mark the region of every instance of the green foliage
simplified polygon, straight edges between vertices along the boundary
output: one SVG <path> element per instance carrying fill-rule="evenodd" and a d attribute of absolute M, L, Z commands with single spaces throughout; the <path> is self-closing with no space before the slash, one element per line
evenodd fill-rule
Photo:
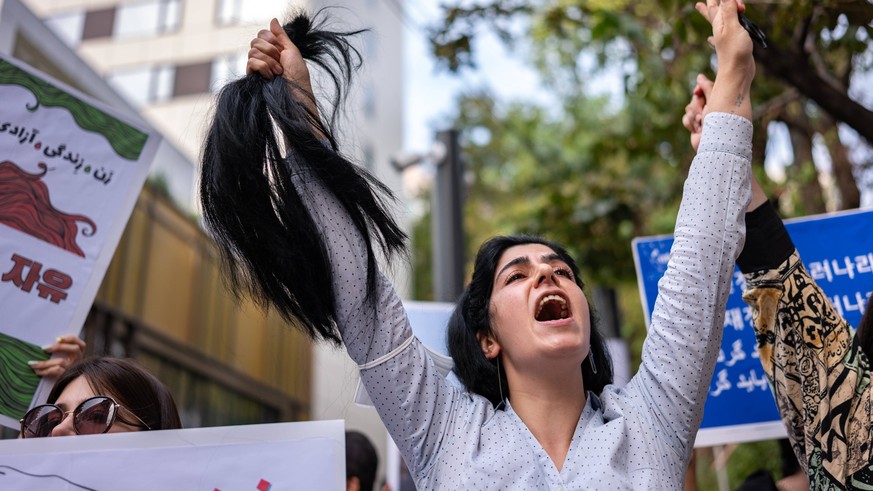
<path fill-rule="evenodd" d="M 574 254 L 589 279 L 609 287 L 634 278 L 630 240 L 637 235 L 668 232 L 672 227 L 668 220 L 653 221 L 668 226 L 663 229 L 653 229 L 648 216 L 673 216 L 682 173 L 669 148 L 687 142 L 653 142 L 650 136 L 664 131 L 657 121 L 650 121 L 651 131 L 644 134 L 635 131 L 632 114 L 611 114 L 604 99 L 577 96 L 567 100 L 563 111 L 559 113 L 523 103 L 500 104 L 487 94 L 481 93 L 460 98 L 456 126 L 464 129 L 462 141 L 463 156 L 474 178 L 466 203 L 465 224 L 472 250 L 485 239 L 495 234 L 524 233 L 542 235 L 567 245 Z"/>
<path fill-rule="evenodd" d="M 464 7 L 455 7 L 443 4 L 443 12 L 444 24 L 431 29 L 430 34 L 432 48 L 437 57 L 449 70 L 456 71 L 463 67 L 475 67 L 473 56 L 473 40 L 477 26 L 486 23 L 502 39 L 507 42 L 512 39 L 511 24 L 512 17 L 519 14 L 529 14 L 533 11 L 525 0 L 506 0 Z"/>
<path fill-rule="evenodd" d="M 413 279 L 412 294 L 412 299 L 423 301 L 432 301 L 434 297 L 434 284 L 432 250 L 433 242 L 431 222 L 432 214 L 429 196 L 420 197 L 426 205 L 426 211 L 418 221 L 414 224 L 411 236 L 412 246 Z"/>
<path fill-rule="evenodd" d="M 690 2 L 674 0 L 639 1 L 621 0 L 486 0 L 473 3 L 455 2 L 443 5 L 443 20 L 431 30 L 434 51 L 450 71 L 474 66 L 475 37 L 484 30 L 495 32 L 511 47 L 525 43 L 529 60 L 544 81 L 542 90 L 554 95 L 561 106 L 546 108 L 520 102 L 496 101 L 488 92 L 468 93 L 459 100 L 455 126 L 463 131 L 463 154 L 473 179 L 469 190 L 465 213 L 469 258 L 484 239 L 498 233 L 531 233 L 545 235 L 568 246 L 583 268 L 586 280 L 612 287 L 634 282 L 630 240 L 637 236 L 672 232 L 685 172 L 693 156 L 680 120 L 698 72 L 713 77 L 713 53 L 706 40 L 711 29 Z M 761 170 L 767 144 L 766 125 L 772 121 L 783 121 L 811 135 L 831 131 L 836 123 L 812 102 L 807 83 L 843 87 L 852 75 L 873 68 L 870 41 L 873 6 L 864 0 L 807 1 L 750 5 L 747 15 L 766 31 L 773 52 L 776 48 L 809 78 L 794 86 L 768 66 L 759 66 L 753 97 L 758 129 L 755 140 L 756 172 L 765 189 L 790 204 L 801 201 L 799 186 L 771 184 Z M 592 78 L 606 72 L 618 75 L 619 99 L 608 101 L 589 92 Z M 645 335 L 641 323 L 624 322 L 632 347 Z M 864 126 L 873 127 L 873 120 L 859 110 Z M 582 62 L 593 58 L 594 66 Z"/>
<path fill-rule="evenodd" d="M 620 335 L 627 343 L 631 362 L 630 373 L 635 373 L 638 369 L 641 358 L 642 347 L 646 336 L 646 331 L 644 313 L 638 288 L 635 282 L 628 281 L 621 285 L 616 292 L 617 299 L 619 303 L 618 309 L 621 313 Z"/>
<path fill-rule="evenodd" d="M 778 443 L 775 439 L 757 442 L 747 443 L 725 447 L 725 452 L 729 452 L 729 457 L 726 461 L 726 470 L 730 489 L 736 489 L 753 473 L 760 470 L 768 471 L 776 481 L 783 477 L 781 467 L 781 452 Z M 719 490 L 717 477 L 716 462 L 713 453 L 713 449 L 706 448 L 696 450 L 696 473 L 698 489 L 703 490 Z"/>
<path fill-rule="evenodd" d="M 167 177 L 164 173 L 154 173 L 147 178 L 146 185 L 150 187 L 154 192 L 157 195 L 172 201 L 172 196 L 170 191 L 169 184 Z"/>
<path fill-rule="evenodd" d="M 517 0 L 489 0 L 472 3 L 458 1 L 444 5 L 442 22 L 431 30 L 434 52 L 451 71 L 475 65 L 474 40 L 484 30 L 490 29 L 511 45 L 530 45 L 530 62 L 538 69 L 547 89 L 565 102 L 562 118 L 576 118 L 579 111 L 595 111 L 586 95 L 591 78 L 604 70 L 619 74 L 624 97 L 619 108 L 609 111 L 617 121 L 608 121 L 604 137 L 621 136 L 630 160 L 645 160 L 650 165 L 687 165 L 690 158 L 679 121 L 697 72 L 712 75 L 713 56 L 706 40 L 711 28 L 689 1 L 667 0 L 633 1 L 625 0 L 544 0 L 523 3 Z M 873 27 L 873 5 L 866 0 L 803 0 L 796 2 L 749 3 L 747 15 L 766 32 L 771 49 L 755 51 L 761 61 L 753 95 L 759 132 L 771 121 L 783 121 L 811 135 L 830 132 L 841 118 L 825 113 L 846 108 L 842 122 L 870 139 L 873 113 L 848 96 L 849 79 L 873 69 L 871 38 Z M 596 62 L 593 72 L 585 69 L 581 59 L 593 55 Z M 844 152 L 841 141 L 829 142 L 831 154 Z M 762 161 L 767 138 L 756 140 Z M 588 130 L 601 131 L 597 120 L 594 127 L 576 126 Z M 792 108 L 801 107 L 802 115 L 792 114 Z M 857 191 L 840 188 L 842 194 Z M 851 179 L 844 186 L 857 186 Z M 600 150 L 612 150 L 605 144 Z M 679 192 L 674 185 L 668 191 Z"/>
<path fill-rule="evenodd" d="M 527 28 L 527 37 L 531 42 L 531 60 L 562 107 L 545 109 L 528 104 L 496 102 L 488 93 L 468 94 L 461 98 L 455 125 L 472 135 L 488 135 L 487 139 L 468 137 L 463 142 L 464 157 L 475 179 L 468 196 L 466 224 L 472 249 L 494 233 L 531 233 L 545 235 L 570 247 L 590 280 L 610 287 L 634 279 L 630 240 L 636 236 L 670 232 L 673 228 L 684 172 L 692 157 L 687 135 L 679 124 L 695 73 L 708 69 L 710 52 L 689 47 L 705 42 L 700 29 L 685 29 L 686 22 L 675 22 L 683 28 L 673 31 L 674 22 L 651 4 L 625 1 L 564 2 L 535 3 L 487 2 L 467 9 L 446 6 L 444 24 L 433 42 L 465 36 L 464 47 L 442 45 L 452 53 L 446 65 L 454 69 L 471 60 L 470 41 L 478 31 L 469 25 L 485 20 L 502 30 Z M 585 49 L 596 54 L 596 69 L 609 69 L 623 75 L 620 104 L 590 95 L 587 85 L 592 75 L 580 70 L 579 56 Z M 681 17 L 699 16 L 692 9 L 684 8 Z M 705 27 L 703 18 L 691 22 Z"/>

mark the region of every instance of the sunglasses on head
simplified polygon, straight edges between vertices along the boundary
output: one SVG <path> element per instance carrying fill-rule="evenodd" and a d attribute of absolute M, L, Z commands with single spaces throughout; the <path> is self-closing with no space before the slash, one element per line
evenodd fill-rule
<path fill-rule="evenodd" d="M 34 438 L 51 436 L 53 429 L 62 423 L 69 413 L 73 413 L 73 425 L 77 435 L 106 433 L 112 426 L 116 419 L 129 425 L 148 429 L 152 429 L 137 416 L 129 411 L 141 424 L 132 423 L 124 419 L 119 413 L 120 405 L 111 398 L 106 396 L 94 396 L 84 401 L 71 411 L 65 411 L 59 406 L 52 404 L 48 404 L 37 406 L 28 411 L 20 421 L 22 438 Z"/>

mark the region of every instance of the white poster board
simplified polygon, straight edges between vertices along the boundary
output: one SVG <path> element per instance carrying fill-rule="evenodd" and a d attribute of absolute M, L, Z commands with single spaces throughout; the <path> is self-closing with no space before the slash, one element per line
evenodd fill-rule
<path fill-rule="evenodd" d="M 16 61 L 0 55 L 0 239 L 0 360 L 0 424 L 14 428 L 33 400 L 39 381 L 26 361 L 47 359 L 48 355 L 40 349 L 62 335 L 79 333 L 143 184 L 161 137 L 128 121 L 109 108 Z"/>
<path fill-rule="evenodd" d="M 343 420 L 204 428 L 0 441 L 0 490 L 38 489 L 42 491 L 174 490 L 219 491 L 345 490 L 345 441 Z"/>

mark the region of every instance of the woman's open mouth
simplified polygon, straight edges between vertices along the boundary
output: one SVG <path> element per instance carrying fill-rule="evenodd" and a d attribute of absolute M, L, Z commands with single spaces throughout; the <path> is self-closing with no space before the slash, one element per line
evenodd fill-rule
<path fill-rule="evenodd" d="M 570 313 L 569 306 L 565 298 L 555 294 L 550 294 L 541 299 L 535 314 L 535 319 L 540 322 L 559 320 L 570 318 Z"/>

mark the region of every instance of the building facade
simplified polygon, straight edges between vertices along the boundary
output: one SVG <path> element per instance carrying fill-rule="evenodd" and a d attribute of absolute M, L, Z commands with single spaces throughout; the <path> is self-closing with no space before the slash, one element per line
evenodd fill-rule
<path fill-rule="evenodd" d="M 31 10 L 49 26 L 84 60 L 116 89 L 193 162 L 197 162 L 215 91 L 228 81 L 243 75 L 250 40 L 274 17 L 285 19 L 296 10 L 305 9 L 313 12 L 325 7 L 334 27 L 347 30 L 370 29 L 358 36 L 357 46 L 365 61 L 340 124 L 343 129 L 344 151 L 373 172 L 392 189 L 399 189 L 399 175 L 389 164 L 391 155 L 400 149 L 402 141 L 402 74 L 401 65 L 402 31 L 399 19 L 382 1 L 368 0 L 24 0 Z M 175 197 L 176 175 L 164 175 Z M 193 200 L 193 191 L 183 195 Z M 193 201 L 181 204 L 195 208 Z M 314 76 L 317 90 L 317 72 Z"/>
<path fill-rule="evenodd" d="M 385 463 L 387 435 L 373 408 L 360 408 L 352 402 L 357 382 L 357 369 L 343 350 L 310 345 L 277 318 L 260 316 L 256 308 L 243 302 L 240 307 L 223 291 L 209 242 L 184 214 L 197 214 L 195 185 L 200 150 L 215 91 L 230 80 L 243 75 L 250 40 L 274 17 L 284 19 L 297 8 L 315 11 L 326 7 L 332 26 L 339 30 L 369 29 L 356 37 L 363 63 L 339 124 L 343 152 L 360 163 L 399 194 L 402 181 L 389 160 L 402 147 L 402 25 L 397 9 L 403 1 L 348 0 L 22 0 L 72 50 L 125 99 L 126 103 L 166 137 L 170 145 L 194 164 L 188 170 L 170 169 L 156 161 L 150 182 L 158 184 L 140 198 L 84 331 L 89 342 L 113 353 L 133 353 L 187 398 L 188 424 L 245 424 L 260 411 L 264 421 L 289 419 L 346 419 L 347 427 L 364 431 L 376 444 Z M 389 269 L 403 297 L 409 292 L 408 265 L 395 265 Z M 205 416 L 198 406 L 219 407 L 234 402 L 235 415 Z M 405 204 L 398 200 L 397 216 L 405 222 Z M 313 72 L 315 91 L 319 94 L 319 76 Z M 170 199 L 181 209 L 172 211 Z M 219 370 L 209 369 L 217 359 Z"/>

